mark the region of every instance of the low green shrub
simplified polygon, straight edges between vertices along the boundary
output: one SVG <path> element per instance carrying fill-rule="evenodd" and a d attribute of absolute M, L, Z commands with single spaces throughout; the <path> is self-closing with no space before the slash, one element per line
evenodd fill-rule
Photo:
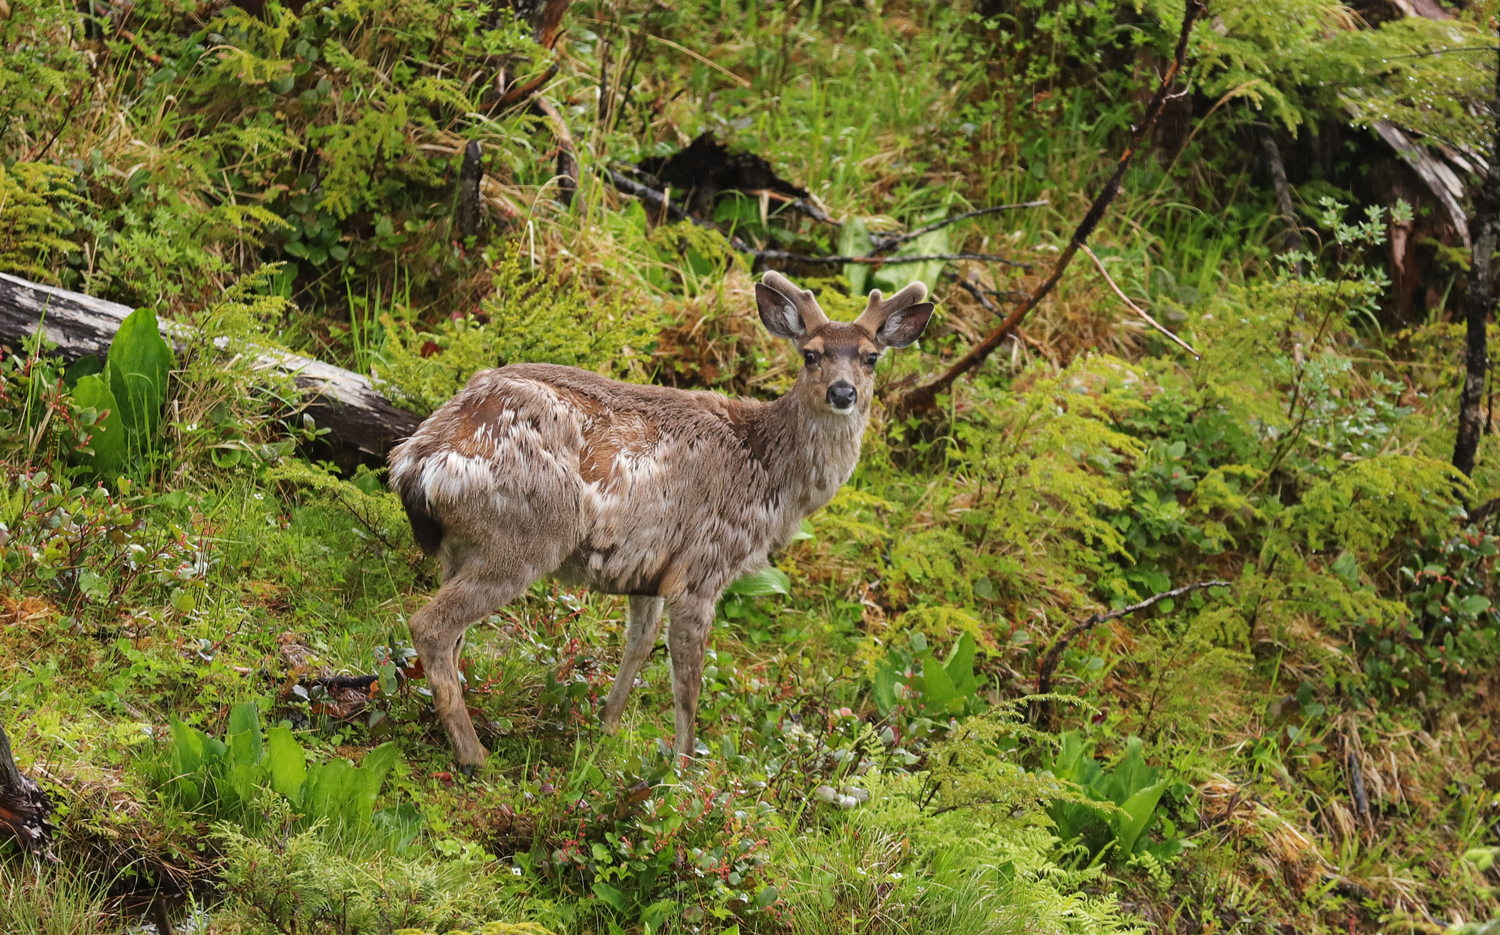
<path fill-rule="evenodd" d="M 456 928 L 494 932 L 491 920 L 519 916 L 516 878 L 492 861 L 466 859 L 444 860 L 417 853 L 401 855 L 379 848 L 372 850 L 349 840 L 333 841 L 317 828 L 303 828 L 288 799 L 263 788 L 251 802 L 264 818 L 255 829 L 224 821 L 214 827 L 224 852 L 222 886 L 232 897 L 214 914 L 233 931 L 296 933 L 300 935 L 381 935 L 408 928 L 446 932 Z M 500 928 L 501 933 L 540 935 L 538 928 Z"/>
<path fill-rule="evenodd" d="M 1408 695 L 1426 689 L 1431 682 L 1459 683 L 1492 666 L 1500 651 L 1500 615 L 1491 602 L 1495 557 L 1500 551 L 1500 538 L 1471 528 L 1454 536 L 1428 535 L 1425 542 L 1410 541 L 1411 554 L 1399 571 L 1411 617 L 1403 625 L 1381 626 L 1374 621 L 1353 628 L 1354 642 L 1371 689 L 1378 694 Z"/>
<path fill-rule="evenodd" d="M 672 773 L 670 756 L 664 751 L 628 766 L 600 767 L 592 757 L 565 774 L 557 770 L 525 782 L 529 818 L 538 829 L 530 849 L 513 854 L 512 860 L 545 892 L 561 894 L 582 889 L 592 894 L 607 916 L 618 922 L 644 921 L 655 929 L 678 912 L 696 918 L 748 918 L 764 912 L 779 896 L 769 878 L 767 838 L 782 824 L 778 809 L 753 785 L 715 768 L 700 776 Z M 574 917 L 560 904 L 562 922 Z"/>
<path fill-rule="evenodd" d="M 975 671 L 976 642 L 971 634 L 964 632 L 954 644 L 945 661 L 939 661 L 923 633 L 914 631 L 910 636 L 910 649 L 893 646 L 875 669 L 872 696 L 880 716 L 888 718 L 902 705 L 919 716 L 944 720 L 976 714 L 988 706 L 980 693 L 981 686 Z"/>

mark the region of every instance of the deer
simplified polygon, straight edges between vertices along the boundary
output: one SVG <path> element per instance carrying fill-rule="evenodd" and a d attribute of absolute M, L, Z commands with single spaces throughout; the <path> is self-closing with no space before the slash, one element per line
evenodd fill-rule
<path fill-rule="evenodd" d="M 730 582 L 767 566 L 769 555 L 789 543 L 804 519 L 826 505 L 855 470 L 870 412 L 876 368 L 885 351 L 917 342 L 934 312 L 923 283 L 916 281 L 887 298 L 874 289 L 863 312 L 852 322 L 830 321 L 813 295 L 777 272 L 768 272 L 753 286 L 759 317 L 771 335 L 793 342 L 803 361 L 792 389 L 771 402 L 732 398 L 718 393 L 620 382 L 578 368 L 540 363 L 511 363 L 478 373 L 390 453 L 389 482 L 403 504 L 417 545 L 440 562 L 441 586 L 409 620 L 412 640 L 428 680 L 435 712 L 451 740 L 460 771 L 471 778 L 488 757 L 463 701 L 459 662 L 467 629 L 521 595 L 540 578 L 628 597 L 623 653 L 600 717 L 605 731 L 616 733 L 640 670 L 656 644 L 665 610 L 675 730 L 674 762 L 696 755 L 695 721 L 707 646 L 719 597 Z"/>

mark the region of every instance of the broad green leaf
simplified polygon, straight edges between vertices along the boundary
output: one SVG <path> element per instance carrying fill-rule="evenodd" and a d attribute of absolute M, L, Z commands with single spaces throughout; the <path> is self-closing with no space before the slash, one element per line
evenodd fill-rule
<path fill-rule="evenodd" d="M 967 632 L 962 634 L 951 652 L 948 660 L 945 664 L 945 672 L 959 696 L 966 697 L 977 693 L 978 681 L 973 670 L 977 646 L 973 636 Z"/>
<path fill-rule="evenodd" d="M 948 713 L 950 704 L 961 699 L 945 669 L 933 659 L 929 658 L 923 667 L 923 694 L 924 706 L 930 711 Z"/>
<path fill-rule="evenodd" d="M 887 264 L 870 276 L 870 285 L 881 289 L 888 295 L 919 279 L 926 284 L 930 293 L 934 293 L 938 284 L 938 279 L 945 265 L 944 261 L 930 261 L 925 263 Z M 890 256 L 897 257 L 949 253 L 949 233 L 952 228 L 943 228 L 905 243 Z M 947 209 L 939 209 L 923 217 L 915 226 L 921 226 L 943 219 L 947 213 Z"/>
<path fill-rule="evenodd" d="M 1148 766 L 1145 761 L 1143 741 L 1138 737 L 1132 736 L 1127 739 L 1126 754 L 1112 772 L 1110 778 L 1114 780 L 1112 794 L 1107 797 L 1116 804 L 1121 804 L 1140 791 L 1156 784 L 1160 776 L 1160 769 Z"/>
<path fill-rule="evenodd" d="M 81 377 L 75 386 L 72 395 L 75 403 L 81 407 L 95 409 L 99 414 L 109 413 L 97 420 L 91 428 L 89 446 L 93 455 L 80 455 L 101 475 L 107 479 L 113 479 L 124 467 L 129 451 L 126 436 L 126 427 L 114 395 L 104 380 L 98 375 L 90 374 Z"/>
<path fill-rule="evenodd" d="M 789 595 L 790 581 L 788 575 L 773 567 L 769 567 L 760 571 L 739 578 L 725 589 L 724 594 L 754 597 L 774 595 Z"/>
<path fill-rule="evenodd" d="M 382 784 L 396 761 L 397 751 L 394 743 L 384 743 L 367 754 L 362 764 L 355 772 L 358 778 L 356 790 L 351 802 L 351 810 L 347 816 L 350 821 L 361 823 L 369 821 Z"/>
<path fill-rule="evenodd" d="M 629 900 L 623 892 L 601 881 L 595 881 L 592 886 L 593 893 L 602 901 L 620 913 L 627 913 L 629 906 Z"/>
<path fill-rule="evenodd" d="M 148 445 L 160 423 L 169 374 L 174 364 L 173 352 L 160 334 L 156 314 L 150 308 L 140 308 L 127 316 L 112 342 L 108 357 L 110 389 L 118 403 L 127 429 Z"/>
<path fill-rule="evenodd" d="M 170 722 L 172 738 L 170 755 L 172 771 L 178 776 L 196 772 L 204 765 L 204 745 L 205 735 L 173 717 Z"/>
<path fill-rule="evenodd" d="M 1115 831 L 1115 836 L 1118 843 L 1118 854 L 1123 859 L 1134 853 L 1137 841 L 1149 825 L 1154 815 L 1156 806 L 1168 783 L 1164 781 L 1143 789 L 1133 795 L 1120 806 L 1125 815 L 1115 815 L 1110 822 Z"/>
<path fill-rule="evenodd" d="M 76 387 L 79 380 L 86 376 L 102 373 L 103 363 L 98 356 L 91 354 L 86 354 L 67 367 L 63 375 L 64 383 L 70 390 Z"/>
<path fill-rule="evenodd" d="M 266 783 L 267 771 L 263 766 L 253 763 L 235 763 L 227 776 L 228 786 L 233 794 L 233 804 L 246 808 L 253 799 L 255 789 Z"/>
<path fill-rule="evenodd" d="M 231 708 L 226 736 L 234 763 L 238 765 L 260 763 L 264 754 L 258 707 L 253 703 L 238 703 Z"/>
<path fill-rule="evenodd" d="M 267 735 L 267 764 L 273 790 L 285 797 L 296 807 L 300 809 L 302 802 L 302 790 L 306 777 L 306 765 L 305 754 L 290 728 L 279 726 L 268 729 Z"/>
<path fill-rule="evenodd" d="M 302 796 L 303 812 L 310 821 L 325 820 L 331 824 L 337 825 L 343 816 L 345 803 L 356 795 L 354 768 L 347 760 L 335 759 L 330 762 L 308 768 Z"/>
<path fill-rule="evenodd" d="M 396 807 L 383 809 L 372 814 L 371 819 L 375 827 L 383 833 L 397 852 L 405 850 L 420 832 L 422 820 L 421 815 L 413 805 L 405 803 Z"/>
<path fill-rule="evenodd" d="M 1459 605 L 1460 610 L 1468 614 L 1477 614 L 1489 609 L 1491 605 L 1491 601 L 1482 595 L 1475 594 L 1465 598 Z"/>

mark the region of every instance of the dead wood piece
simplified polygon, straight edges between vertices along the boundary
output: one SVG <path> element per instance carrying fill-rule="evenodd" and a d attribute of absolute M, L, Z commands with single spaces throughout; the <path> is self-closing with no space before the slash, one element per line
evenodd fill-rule
<path fill-rule="evenodd" d="M 465 237 L 474 235 L 478 232 L 482 216 L 482 207 L 480 193 L 484 174 L 480 141 L 470 141 L 466 148 L 459 176 L 457 199 L 457 228 L 460 235 Z"/>
<path fill-rule="evenodd" d="M 1464 193 L 1462 184 L 1457 175 L 1442 161 L 1432 156 L 1425 147 L 1414 142 L 1402 131 L 1388 121 L 1375 121 L 1371 126 L 1381 138 L 1399 154 L 1443 206 L 1466 248 L 1473 248 L 1467 217 L 1459 202 Z"/>
<path fill-rule="evenodd" d="M 1346 754 L 1346 766 L 1348 775 L 1350 791 L 1356 814 L 1368 832 L 1373 830 L 1373 824 L 1367 795 L 1362 775 L 1360 764 L 1355 752 L 1351 749 Z"/>
<path fill-rule="evenodd" d="M 566 122 L 556 107 L 545 98 L 538 96 L 534 102 L 536 108 L 542 112 L 552 126 L 558 141 L 557 168 L 559 199 L 566 206 L 570 206 L 579 188 L 580 170 L 576 147 Z"/>
<path fill-rule="evenodd" d="M 996 263 L 1030 269 L 1030 264 L 996 255 L 965 252 L 891 257 L 842 255 L 816 256 L 774 249 L 764 250 L 754 248 L 736 236 L 724 235 L 735 250 L 749 255 L 756 260 L 794 263 L 821 266 L 836 266 L 850 263 L 879 266 L 941 261 L 949 262 L 965 260 Z M 698 218 L 669 197 L 665 191 L 659 191 L 612 168 L 607 174 L 611 182 L 619 191 L 639 198 L 651 205 L 657 214 L 676 221 L 688 221 L 699 227 L 723 233 L 717 225 Z"/>
<path fill-rule="evenodd" d="M 1117 161 L 1114 172 L 1092 204 L 1057 260 L 1049 277 L 1011 312 L 987 337 L 932 381 L 909 390 L 892 400 L 892 408 L 899 413 L 929 413 L 936 409 L 938 394 L 946 391 L 958 377 L 980 365 L 1037 304 L 1051 292 L 1081 246 L 1086 242 L 1121 189 L 1123 179 L 1146 134 L 1156 122 L 1166 104 L 1178 76 L 1185 66 L 1188 42 L 1195 22 L 1206 10 L 1205 0 L 1186 0 L 1184 16 L 1172 63 L 1164 73 L 1139 125 L 1134 126 L 1130 142 Z"/>
<path fill-rule="evenodd" d="M 1493 257 L 1500 234 L 1500 171 L 1489 171 L 1474 201 L 1476 222 L 1472 247 L 1472 260 L 1465 293 L 1466 334 L 1465 379 L 1461 392 L 1459 419 L 1452 464 L 1466 476 L 1472 476 L 1482 424 L 1483 393 L 1489 366 L 1487 343 L 1487 323 L 1497 303 L 1491 289 Z M 1500 71 L 1497 71 L 1492 113 L 1497 113 L 1494 129 L 1496 144 L 1500 144 L 1500 85 Z M 1500 150 L 1494 150 L 1496 157 L 1500 159 Z"/>
<path fill-rule="evenodd" d="M 638 167 L 660 183 L 684 194 L 679 200 L 685 201 L 688 212 L 701 216 L 711 212 L 718 193 L 728 191 L 748 192 L 765 190 L 785 196 L 794 203 L 810 198 L 808 191 L 778 176 L 769 162 L 755 153 L 732 151 L 709 132 L 705 132 L 680 151 L 669 156 L 642 160 Z"/>
<path fill-rule="evenodd" d="M 1467 512 L 1467 522 L 1476 526 L 1480 526 L 1500 509 L 1500 498 L 1493 498 Z"/>
<path fill-rule="evenodd" d="M 15 839 L 24 850 L 44 853 L 56 828 L 50 820 L 54 806 L 49 796 L 33 780 L 21 774 L 14 760 L 9 740 L 4 730 L 0 726 L 0 830 Z"/>
<path fill-rule="evenodd" d="M 650 205 L 659 216 L 663 214 L 669 219 L 677 221 L 687 221 L 699 227 L 722 233 L 716 225 L 693 216 L 672 200 L 662 191 L 658 191 L 615 170 L 608 170 L 608 176 L 612 185 L 620 191 L 638 198 Z M 726 235 L 727 240 L 736 251 L 753 254 L 758 252 L 738 237 Z"/>
<path fill-rule="evenodd" d="M 1297 222 L 1294 204 L 1280 149 L 1273 134 L 1269 130 L 1262 128 L 1258 135 L 1272 181 L 1278 209 L 1286 226 L 1284 241 L 1285 250 L 1289 252 L 1301 252 L 1305 247 Z M 1303 262 L 1296 263 L 1296 273 L 1300 278 L 1305 272 Z"/>
<path fill-rule="evenodd" d="M 751 250 L 757 259 L 793 262 L 814 265 L 831 265 L 858 264 L 879 266 L 908 264 L 939 261 L 978 261 L 996 263 L 1028 269 L 1033 268 L 1030 264 L 996 255 L 965 252 L 885 257 L 879 256 L 850 256 L 846 255 L 814 256 L 778 250 Z"/>
<path fill-rule="evenodd" d="M 383 464 L 386 455 L 397 442 L 415 432 L 421 418 L 397 407 L 374 390 L 368 378 L 317 360 L 268 348 L 253 348 L 258 367 L 290 374 L 304 397 L 304 411 L 329 432 L 322 438 L 338 462 Z M 121 323 L 133 310 L 127 306 L 59 288 L 38 284 L 7 274 L 0 274 L 0 342 L 16 350 L 40 327 L 59 354 L 68 363 L 90 354 L 103 360 Z M 192 335 L 191 328 L 168 321 L 160 321 L 163 337 L 180 349 Z M 222 349 L 229 347 L 227 339 L 219 338 L 213 344 Z"/>

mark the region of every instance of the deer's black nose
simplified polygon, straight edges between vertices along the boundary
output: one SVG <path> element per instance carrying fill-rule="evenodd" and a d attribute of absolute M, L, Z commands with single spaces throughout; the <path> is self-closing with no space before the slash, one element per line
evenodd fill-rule
<path fill-rule="evenodd" d="M 833 407 L 841 410 L 850 408 L 855 404 L 858 394 L 857 390 L 851 383 L 840 381 L 832 384 L 828 387 L 826 395 L 827 402 Z"/>

